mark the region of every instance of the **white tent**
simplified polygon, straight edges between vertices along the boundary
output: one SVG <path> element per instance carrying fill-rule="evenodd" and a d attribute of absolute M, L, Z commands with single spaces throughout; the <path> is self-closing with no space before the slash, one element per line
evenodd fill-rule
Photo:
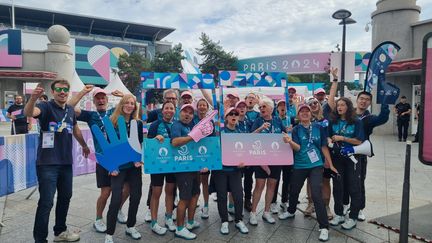
<path fill-rule="evenodd" d="M 110 76 L 110 80 L 109 84 L 103 89 L 107 92 L 110 93 L 116 90 L 118 90 L 124 93 L 125 94 L 131 94 L 131 93 L 126 87 L 123 83 L 118 74 L 111 69 Z"/>

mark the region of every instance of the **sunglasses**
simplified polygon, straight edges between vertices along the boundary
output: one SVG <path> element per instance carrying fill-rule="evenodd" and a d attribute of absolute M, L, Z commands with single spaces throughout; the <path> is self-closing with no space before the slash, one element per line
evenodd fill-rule
<path fill-rule="evenodd" d="M 69 92 L 69 88 L 67 87 L 62 87 L 64 88 L 58 87 L 54 87 L 54 91 L 59 93 L 63 91 L 64 93 L 68 93 Z"/>
<path fill-rule="evenodd" d="M 317 105 L 319 103 L 316 101 L 312 101 L 314 102 L 309 102 L 309 105 Z"/>
<path fill-rule="evenodd" d="M 237 112 L 232 112 L 227 115 L 228 116 L 239 116 L 239 113 Z"/>

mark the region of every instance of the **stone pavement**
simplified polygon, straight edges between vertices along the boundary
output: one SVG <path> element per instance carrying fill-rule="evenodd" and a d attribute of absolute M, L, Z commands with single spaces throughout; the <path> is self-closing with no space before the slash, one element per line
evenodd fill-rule
<path fill-rule="evenodd" d="M 399 212 L 401 205 L 405 151 L 405 143 L 396 142 L 395 136 L 376 136 L 372 138 L 374 146 L 375 156 L 369 162 L 367 180 L 367 206 L 365 212 L 368 219 L 375 218 Z M 283 221 L 277 220 L 275 226 L 263 222 L 260 217 L 263 209 L 263 197 L 259 206 L 259 225 L 255 227 L 248 225 L 250 233 L 246 235 L 240 234 L 231 223 L 230 226 L 230 234 L 225 236 L 219 233 L 220 223 L 216 203 L 210 200 L 210 219 L 201 220 L 198 212 L 196 218 L 202 226 L 194 232 L 198 234 L 197 242 L 317 242 L 319 233 L 317 222 L 311 218 L 305 218 L 299 210 L 295 218 Z M 32 189 L 28 189 L 5 197 L 0 198 L 0 219 L 5 225 L 0 231 L 0 243 L 32 242 L 32 229 L 38 197 L 37 191 L 29 201 L 25 199 Z M 104 234 L 96 233 L 92 227 L 95 216 L 95 203 L 99 191 L 95 188 L 95 175 L 86 175 L 74 178 L 74 194 L 71 202 L 68 219 L 68 224 L 72 230 L 81 231 L 81 242 L 103 242 Z M 395 233 L 366 222 L 359 222 L 356 228 L 350 231 L 343 230 L 338 227 L 333 227 L 330 231 L 330 242 L 397 242 L 399 235 Z M 410 208 L 418 207 L 432 202 L 432 191 L 430 186 L 432 182 L 432 167 L 425 166 L 418 161 L 418 144 L 412 145 L 411 192 Z M 163 237 L 155 235 L 143 220 L 146 209 L 146 203 L 149 180 L 149 176 L 145 174 L 143 181 L 143 194 L 137 218 L 137 227 L 143 236 L 142 242 L 179 242 L 183 240 L 174 237 L 173 233 L 168 233 Z M 124 231 L 124 225 L 118 225 L 115 235 L 116 242 L 137 242 L 126 237 Z M 53 239 L 52 230 L 54 219 L 54 209 L 51 214 L 49 241 Z M 303 210 L 306 206 L 305 194 L 303 189 L 299 209 Z M 163 223 L 163 211 L 162 204 L 159 211 L 159 222 Z M 248 222 L 249 214 L 245 211 L 245 222 Z M 200 197 L 200 204 L 204 205 Z M 126 207 L 122 210 L 126 212 Z"/>

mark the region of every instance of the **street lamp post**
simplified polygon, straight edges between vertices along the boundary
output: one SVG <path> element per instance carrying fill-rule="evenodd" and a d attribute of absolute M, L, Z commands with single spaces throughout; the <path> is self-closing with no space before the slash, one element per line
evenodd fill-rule
<path fill-rule="evenodd" d="M 346 52 L 345 48 L 346 36 L 346 25 L 349 24 L 353 24 L 357 22 L 351 18 L 348 18 L 351 16 L 351 12 L 347 10 L 343 9 L 340 9 L 333 13 L 332 17 L 335 19 L 339 19 L 342 21 L 338 24 L 343 26 L 342 41 L 341 65 L 341 71 L 340 92 L 340 96 L 342 97 L 344 96 L 345 78 L 345 56 Z"/>

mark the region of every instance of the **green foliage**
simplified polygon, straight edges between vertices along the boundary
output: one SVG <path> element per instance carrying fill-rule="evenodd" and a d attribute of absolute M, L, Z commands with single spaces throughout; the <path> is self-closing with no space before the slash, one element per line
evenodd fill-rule
<path fill-rule="evenodd" d="M 151 62 L 139 53 L 133 53 L 129 55 L 124 54 L 120 55 L 118 63 L 119 73 L 118 71 L 119 76 L 127 88 L 134 94 L 140 91 L 141 84 L 141 80 L 140 73 L 144 71 L 151 71 Z"/>
<path fill-rule="evenodd" d="M 209 36 L 204 33 L 202 33 L 200 38 L 201 42 L 201 48 L 197 48 L 197 54 L 203 57 L 203 62 L 200 66 L 201 72 L 206 73 L 212 73 L 217 81 L 219 70 L 237 70 L 237 66 L 238 58 L 231 52 L 226 52 L 221 46 L 219 41 L 215 42 L 210 39 Z"/>
<path fill-rule="evenodd" d="M 180 43 L 176 45 L 171 49 L 163 53 L 156 53 L 155 57 L 152 62 L 152 68 L 154 72 L 168 72 L 179 73 L 183 72 L 183 67 L 182 69 L 181 60 L 185 59 L 182 55 L 183 50 L 181 43 Z"/>

